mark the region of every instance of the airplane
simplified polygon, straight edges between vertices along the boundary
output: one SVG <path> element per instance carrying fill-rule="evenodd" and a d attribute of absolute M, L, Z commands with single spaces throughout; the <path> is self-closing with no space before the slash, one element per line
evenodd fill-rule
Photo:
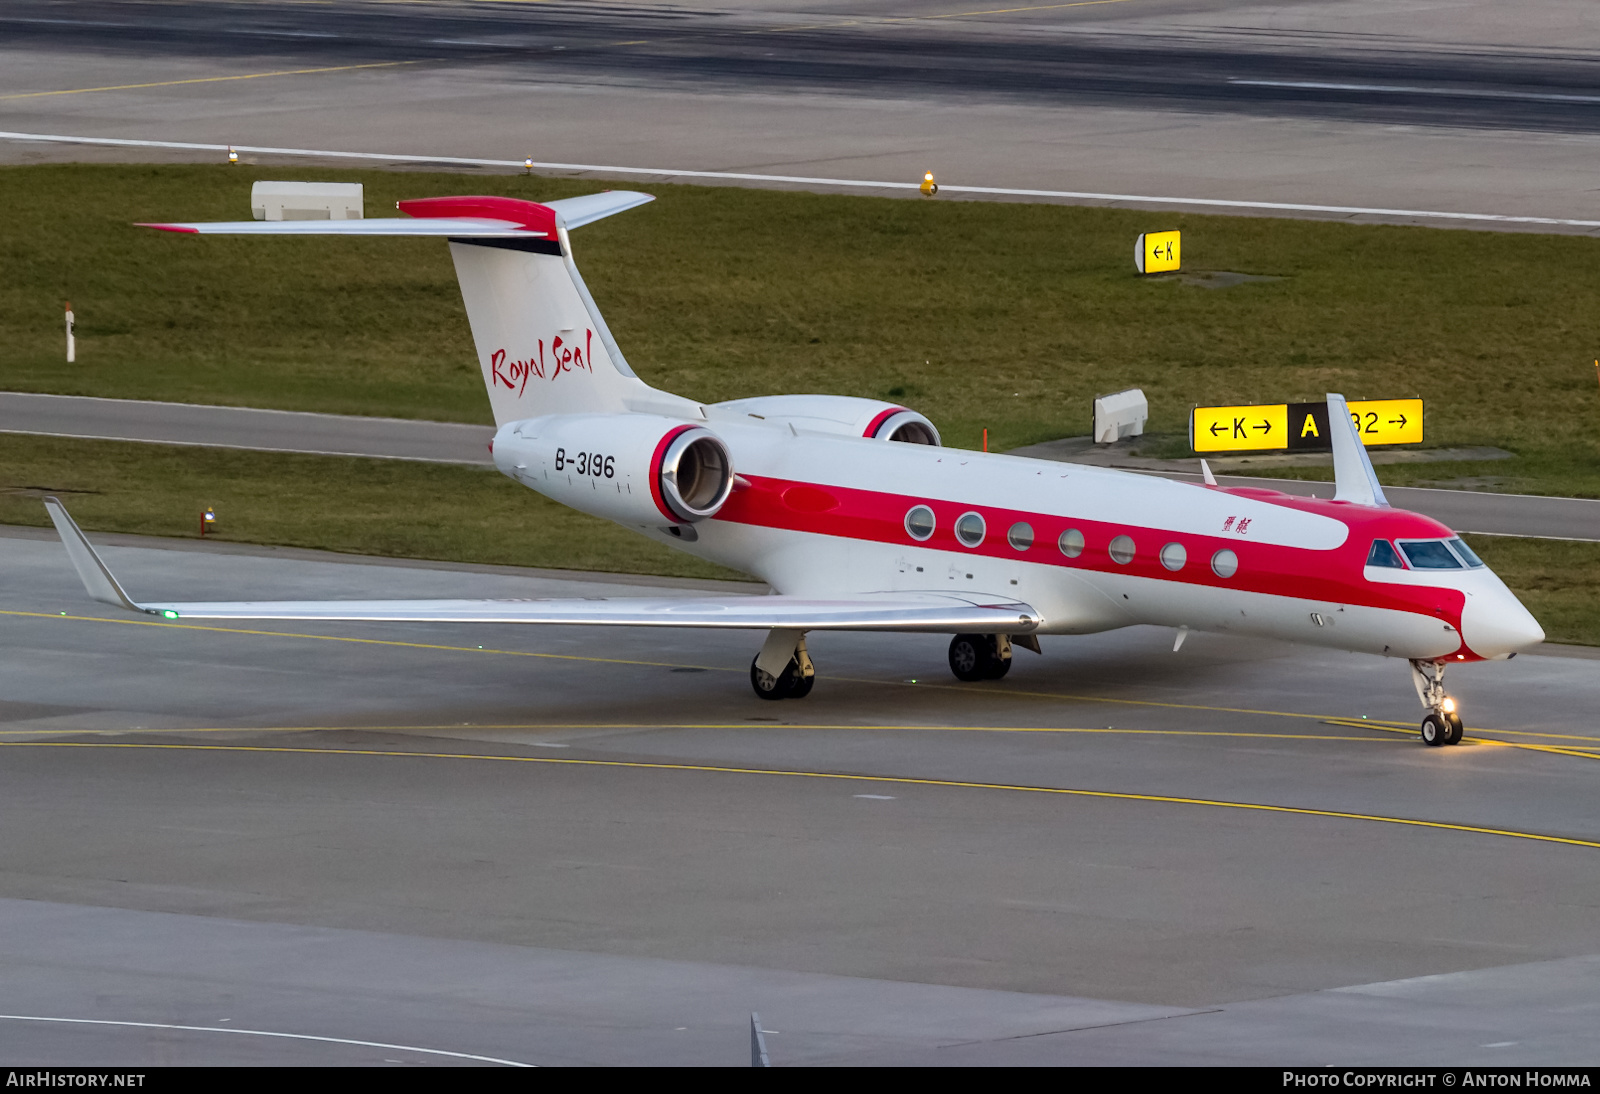
<path fill-rule="evenodd" d="M 651 387 L 631 369 L 576 268 L 569 232 L 654 199 L 643 193 L 612 191 L 540 203 L 496 196 L 437 197 L 398 202 L 402 218 L 141 225 L 186 234 L 430 236 L 449 243 L 496 427 L 491 452 L 500 472 L 553 500 L 766 582 L 773 594 L 648 598 L 147 603 L 131 600 L 57 499 L 45 503 L 87 592 L 98 601 L 169 619 L 337 620 L 749 629 L 768 632 L 749 669 L 752 688 L 762 700 L 802 699 L 816 681 L 805 635 L 818 630 L 951 633 L 949 668 L 960 681 L 996 681 L 1007 674 L 1017 647 L 1040 653 L 1039 636 L 1086 634 L 1139 624 L 1176 628 L 1176 650 L 1190 630 L 1252 636 L 1409 660 L 1422 707 L 1421 740 L 1431 746 L 1460 743 L 1464 722 L 1442 683 L 1446 665 L 1512 657 L 1544 639 L 1533 616 L 1455 533 L 1432 518 L 1390 507 L 1340 394 L 1328 394 L 1336 486 L 1333 499 L 1304 498 L 1264 489 L 1219 486 L 1203 461 L 1204 483 L 1182 482 L 1118 470 L 945 448 L 934 422 L 906 406 L 869 399 L 816 394 L 776 395 L 705 404 Z"/>

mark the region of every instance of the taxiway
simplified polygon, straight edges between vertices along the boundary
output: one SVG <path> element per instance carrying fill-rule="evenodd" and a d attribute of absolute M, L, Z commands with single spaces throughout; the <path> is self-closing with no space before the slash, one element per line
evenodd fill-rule
<path fill-rule="evenodd" d="M 502 627 L 188 625 L 121 615 L 86 601 L 54 537 L 19 528 L 0 536 L 0 824 L 0 911 L 13 974 L 0 993 L 13 1061 L 447 1061 L 444 1052 L 529 1063 L 748 1062 L 744 1023 L 759 1010 L 775 1062 L 1214 1062 L 1529 1063 L 1592 1058 L 1588 1013 L 1600 975 L 1596 934 L 1600 677 L 1588 651 L 1555 649 L 1455 672 L 1470 737 L 1460 748 L 1425 749 L 1404 664 L 1197 634 L 1175 655 L 1167 631 L 1047 639 L 1001 683 L 963 686 L 948 677 L 940 636 L 814 635 L 821 682 L 805 702 L 760 703 L 745 679 L 757 635 Z M 404 563 L 119 537 L 105 556 L 136 597 L 535 596 L 639 592 L 648 579 Z"/>

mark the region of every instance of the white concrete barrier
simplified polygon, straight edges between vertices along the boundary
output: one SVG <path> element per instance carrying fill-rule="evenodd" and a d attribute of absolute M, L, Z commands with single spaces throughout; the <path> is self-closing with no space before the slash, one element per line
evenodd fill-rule
<path fill-rule="evenodd" d="M 1098 444 L 1108 444 L 1128 437 L 1142 435 L 1148 416 L 1148 402 L 1142 390 L 1136 388 L 1098 397 L 1093 402 L 1093 441 Z"/>
<path fill-rule="evenodd" d="M 295 220 L 337 220 L 362 219 L 364 215 L 364 192 L 362 184 L 345 183 L 259 181 L 252 185 L 251 204 L 254 219 L 272 221 Z"/>

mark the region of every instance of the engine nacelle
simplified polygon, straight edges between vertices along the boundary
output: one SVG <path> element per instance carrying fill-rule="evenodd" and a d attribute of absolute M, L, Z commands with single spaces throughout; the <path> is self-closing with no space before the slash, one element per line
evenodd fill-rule
<path fill-rule="evenodd" d="M 548 416 L 510 423 L 498 430 L 492 448 L 495 464 L 503 473 L 554 500 L 581 511 L 633 526 L 669 526 L 697 522 L 717 513 L 732 490 L 734 474 L 727 445 L 708 428 L 669 418 L 642 414 L 581 414 Z"/>
<path fill-rule="evenodd" d="M 895 404 L 862 398 L 824 395 L 785 395 L 752 398 L 715 404 L 713 409 L 811 430 L 877 439 L 940 446 L 942 441 L 936 427 L 923 415 Z"/>

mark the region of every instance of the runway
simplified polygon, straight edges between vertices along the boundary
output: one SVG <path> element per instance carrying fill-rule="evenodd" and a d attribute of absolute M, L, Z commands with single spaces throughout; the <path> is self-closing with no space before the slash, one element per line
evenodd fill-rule
<path fill-rule="evenodd" d="M 1214 0 L 1157 0 L 937 10 L 893 0 L 745 4 L 318 4 L 313 18 L 301 4 L 156 4 L 102 0 L 68 7 L 22 0 L 0 16 L 0 129 L 16 132 L 489 159 L 909 182 L 931 169 L 948 185 L 1395 210 L 1424 210 L 1584 221 L 1523 228 L 1593 232 L 1600 205 L 1588 177 L 1600 123 L 1600 91 L 1591 74 L 1599 41 L 1583 0 L 1544 0 L 1509 10 L 1488 0 L 1454 0 L 1413 10 L 1371 0 L 1311 0 L 1243 6 Z M 4 143 L 0 161 L 197 159 L 215 163 L 218 153 Z M 1401 215 L 1300 212 L 1346 219 L 1430 223 Z"/>
<path fill-rule="evenodd" d="M 0 432 L 190 445 L 492 465 L 487 446 L 494 433 L 490 426 L 85 397 L 0 392 Z M 1391 487 L 1387 490 L 1392 504 L 1435 517 L 1459 532 L 1600 542 L 1600 500 L 1435 489 Z M 1328 483 L 1224 475 L 1219 481 L 1228 486 L 1265 487 L 1295 494 L 1328 493 Z M 1040 444 L 1019 453 L 1055 459 L 1053 446 Z M 1197 480 L 1200 472 L 1165 471 L 1172 477 Z"/>
<path fill-rule="evenodd" d="M 774 1063 L 1107 1062 L 1593 1063 L 1591 1005 L 1600 977 L 1593 909 L 1600 896 L 1595 663 L 1587 652 L 1557 649 L 1453 672 L 1470 737 L 1459 749 L 1427 749 L 1415 740 L 1416 701 L 1402 663 L 1193 634 L 1180 654 L 1153 628 L 1046 641 L 1000 684 L 960 685 L 948 676 L 939 636 L 813 635 L 821 681 L 805 702 L 760 703 L 745 679 L 758 635 L 362 625 L 200 627 L 115 614 L 85 600 L 57 542 L 34 529 L 0 535 L 1 916 L 8 968 L 0 1022 L 15 1062 L 293 1062 L 748 1063 L 748 1012 L 760 1011 Z M 646 580 L 403 564 L 236 547 L 176 549 L 124 537 L 104 554 L 135 597 L 504 596 L 643 594 Z"/>

